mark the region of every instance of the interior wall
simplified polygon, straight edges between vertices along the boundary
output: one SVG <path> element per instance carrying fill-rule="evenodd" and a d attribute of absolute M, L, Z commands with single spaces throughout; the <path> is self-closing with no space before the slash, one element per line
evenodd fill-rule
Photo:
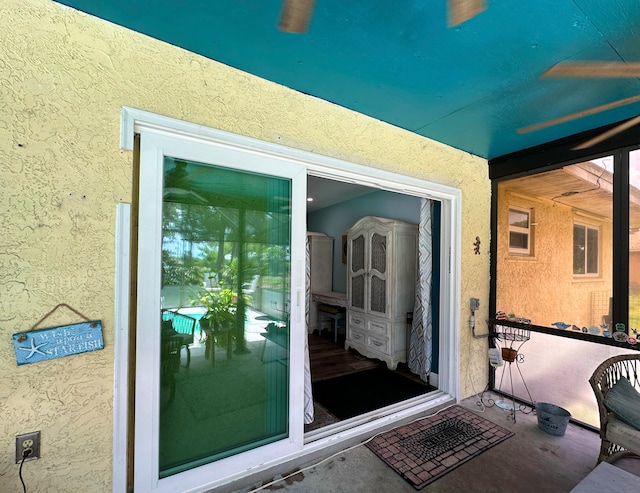
<path fill-rule="evenodd" d="M 413 223 L 419 223 L 420 198 L 386 191 L 375 191 L 369 194 L 356 198 L 307 214 L 307 225 L 309 230 L 326 234 L 334 239 L 333 272 L 333 290 L 337 292 L 346 292 L 346 264 L 342 264 L 342 235 L 346 235 L 346 230 L 364 216 L 378 216 Z"/>
<path fill-rule="evenodd" d="M 333 286 L 333 291 L 346 293 L 346 278 L 347 274 L 346 265 L 342 263 L 342 235 L 346 235 L 346 230 L 358 221 L 361 217 L 369 215 L 394 219 L 416 224 L 420 222 L 420 198 L 388 191 L 375 191 L 370 194 L 346 201 L 308 214 L 307 219 L 308 230 L 325 233 L 334 239 L 333 270 L 332 278 Z M 439 357 L 438 353 L 439 343 L 439 292 L 435 289 L 432 293 L 433 321 L 433 353 L 431 370 L 437 374 L 439 370 Z M 434 231 L 440 232 L 440 208 L 438 203 L 433 218 Z M 432 252 L 434 265 L 439 265 L 440 259 L 440 249 L 436 244 Z M 439 285 L 439 272 L 434 272 L 432 283 L 434 287 Z M 434 238 L 435 243 L 439 243 L 440 239 L 438 232 L 438 237 Z"/>
<path fill-rule="evenodd" d="M 115 228 L 116 204 L 131 201 L 132 153 L 119 148 L 121 106 L 128 106 L 252 137 L 460 188 L 463 192 L 462 219 L 461 320 L 468 320 L 468 297 L 488 300 L 490 191 L 486 161 L 337 106 L 310 97 L 45 0 L 4 0 L 0 5 L 0 102 L 0 144 L 2 193 L 0 215 L 4 233 L 0 238 L 0 282 L 4 289 L 0 329 L 0 443 L 0 484 L 9 491 L 20 490 L 13 447 L 16 434 L 42 430 L 42 458 L 24 465 L 28 491 L 107 491 L 111 490 L 113 425 Z M 29 328 L 55 305 L 65 302 L 90 318 L 102 320 L 105 349 L 18 367 L 10 335 Z M 461 397 L 486 385 L 486 341 L 474 341 L 465 323 L 461 329 Z M 46 321 L 51 326 L 78 322 L 76 314 L 62 310 Z M 482 238 L 481 254 L 474 254 L 475 237 Z M 488 318 L 482 308 L 476 319 Z"/>

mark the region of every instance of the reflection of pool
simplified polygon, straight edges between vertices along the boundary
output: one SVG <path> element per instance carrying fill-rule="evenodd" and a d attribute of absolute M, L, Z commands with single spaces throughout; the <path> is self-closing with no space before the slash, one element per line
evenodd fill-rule
<path fill-rule="evenodd" d="M 245 333 L 245 340 L 248 342 L 262 341 L 264 339 L 262 335 L 265 331 L 266 324 L 278 320 L 253 309 L 247 308 L 246 312 Z M 184 307 L 177 310 L 177 312 L 191 317 L 199 321 L 207 310 L 203 307 L 199 307 Z M 200 331 L 199 323 L 195 330 Z"/>
<path fill-rule="evenodd" d="M 185 307 L 177 310 L 177 312 L 185 315 L 189 316 L 198 320 L 204 315 L 205 311 L 206 311 L 204 307 Z"/>

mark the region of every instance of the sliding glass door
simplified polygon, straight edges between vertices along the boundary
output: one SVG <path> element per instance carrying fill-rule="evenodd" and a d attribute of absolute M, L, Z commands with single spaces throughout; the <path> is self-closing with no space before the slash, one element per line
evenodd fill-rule
<path fill-rule="evenodd" d="M 284 303 L 280 319 L 269 324 L 251 323 L 258 315 L 244 289 L 254 276 L 259 276 L 275 288 L 281 298 L 286 298 L 290 288 L 289 254 L 291 246 L 290 208 L 291 198 L 291 180 L 213 166 L 164 156 L 162 281 L 163 303 L 161 326 L 160 393 L 160 475 L 164 476 L 286 437 L 288 432 L 289 314 Z M 186 368 L 184 362 L 187 349 L 197 353 Z M 178 324 L 186 324 L 190 328 L 183 332 Z M 177 289 L 178 297 L 171 292 Z"/>
<path fill-rule="evenodd" d="M 305 170 L 296 164 L 273 163 L 274 159 L 209 143 L 156 135 L 141 136 L 136 374 L 136 484 L 145 484 L 144 490 L 173 491 L 178 484 L 183 489 L 192 476 L 222 477 L 264 461 L 265 456 L 296 450 L 302 446 L 302 402 L 292 396 L 292 390 L 301 386 L 304 327 L 301 312 L 302 275 L 304 248 L 304 234 L 294 234 L 304 230 Z"/>

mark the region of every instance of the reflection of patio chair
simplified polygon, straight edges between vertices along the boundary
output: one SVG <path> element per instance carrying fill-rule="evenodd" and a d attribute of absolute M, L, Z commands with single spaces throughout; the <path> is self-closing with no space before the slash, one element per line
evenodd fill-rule
<path fill-rule="evenodd" d="M 183 342 L 182 347 L 185 347 L 187 354 L 186 368 L 190 366 L 190 361 L 191 357 L 190 352 L 190 346 L 194 341 L 194 334 L 197 321 L 195 318 L 173 311 L 164 311 L 162 315 L 162 321 L 171 321 L 173 329 L 177 334 L 181 336 Z"/>
<path fill-rule="evenodd" d="M 252 306 L 253 304 L 253 295 L 257 288 L 258 282 L 260 278 L 260 275 L 254 275 L 250 283 L 243 283 L 243 294 L 248 297 L 249 301 L 249 305 Z"/>
<path fill-rule="evenodd" d="M 629 406 L 637 411 L 638 407 L 634 400 L 634 394 L 640 387 L 640 354 L 627 354 L 609 358 L 598 366 L 589 380 L 597 401 L 600 419 L 600 429 L 601 445 L 598 463 L 602 461 L 611 463 L 622 457 L 640 457 L 640 430 L 626 422 L 630 420 Z M 631 384 L 622 381 L 622 386 L 617 388 L 607 400 L 608 393 L 624 378 Z M 640 413 L 637 413 L 635 421 L 640 420 Z"/>
<path fill-rule="evenodd" d="M 174 400 L 176 388 L 175 372 L 178 372 L 180 365 L 180 351 L 183 344 L 183 340 L 182 336 L 177 335 L 161 339 L 160 372 L 160 377 L 161 385 L 169 387 L 169 393 L 168 404 Z"/>

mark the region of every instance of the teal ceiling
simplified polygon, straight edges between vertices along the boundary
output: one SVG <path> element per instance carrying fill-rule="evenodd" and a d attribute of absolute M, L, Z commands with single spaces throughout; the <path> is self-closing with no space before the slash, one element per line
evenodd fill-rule
<path fill-rule="evenodd" d="M 486 11 L 457 27 L 447 28 L 446 0 L 317 0 L 309 30 L 302 35 L 278 31 L 281 0 L 60 0 L 64 4 L 258 76 L 486 158 L 492 158 L 640 115 L 640 101 L 527 133 L 520 133 L 516 130 L 640 94 L 640 78 L 540 79 L 540 73 L 562 60 L 640 62 L 640 0 L 488 0 Z"/>

